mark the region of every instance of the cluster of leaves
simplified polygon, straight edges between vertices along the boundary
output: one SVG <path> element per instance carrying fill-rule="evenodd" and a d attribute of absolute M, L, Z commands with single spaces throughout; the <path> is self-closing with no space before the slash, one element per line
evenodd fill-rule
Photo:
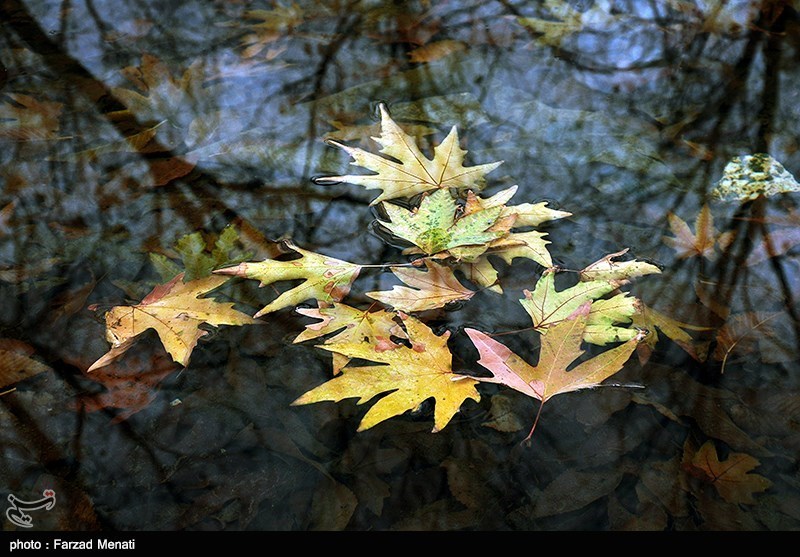
<path fill-rule="evenodd" d="M 634 278 L 660 272 L 657 266 L 637 260 L 617 261 L 627 250 L 605 256 L 581 271 L 575 283 L 559 290 L 556 286 L 557 269 L 548 251 L 546 235 L 535 227 L 571 214 L 546 207 L 547 203 L 508 205 L 516 186 L 486 198 L 480 196 L 487 174 L 501 162 L 466 167 L 455 126 L 428 159 L 381 103 L 380 155 L 333 140 L 329 143 L 346 151 L 357 165 L 373 173 L 318 178 L 324 184 L 347 182 L 382 191 L 370 204 L 379 206 L 383 216 L 379 223 L 395 241 L 405 243 L 409 263 L 360 265 L 303 249 L 286 239 L 282 244 L 295 258 L 242 262 L 184 282 L 183 272 L 156 288 L 137 305 L 115 307 L 106 313 L 106 332 L 112 349 L 89 368 L 90 372 L 118 359 L 145 330 L 155 329 L 173 360 L 185 366 L 198 340 L 206 333 L 200 325 L 245 325 L 275 311 L 315 300 L 317 308 L 297 308 L 298 313 L 320 320 L 307 326 L 294 342 L 325 338 L 320 348 L 333 353 L 333 378 L 296 399 L 296 405 L 358 397 L 361 404 L 383 395 L 364 416 L 358 430 L 365 430 L 387 419 L 414 410 L 431 398 L 435 400 L 434 431 L 443 429 L 468 399 L 480 401 L 479 382 L 504 384 L 544 403 L 555 395 L 596 386 L 619 371 L 647 334 L 646 328 L 632 326 L 633 320 L 646 321 L 641 301 L 621 289 Z M 520 302 L 543 341 L 535 367 L 480 330 L 465 330 L 480 354 L 479 364 L 492 373 L 489 377 L 453 370 L 448 341 L 450 330 L 438 336 L 416 313 L 442 308 L 453 302 L 469 300 L 477 292 L 461 283 L 456 272 L 476 286 L 502 294 L 496 261 L 512 264 L 518 258 L 533 260 L 545 270 Z M 294 283 L 251 317 L 222 302 L 204 296 L 232 277 L 258 280 L 261 286 Z M 342 303 L 362 269 L 387 267 L 402 284 L 390 290 L 365 293 L 377 302 L 364 310 Z M 583 344 L 618 346 L 585 358 Z M 373 365 L 353 365 L 353 360 Z"/>

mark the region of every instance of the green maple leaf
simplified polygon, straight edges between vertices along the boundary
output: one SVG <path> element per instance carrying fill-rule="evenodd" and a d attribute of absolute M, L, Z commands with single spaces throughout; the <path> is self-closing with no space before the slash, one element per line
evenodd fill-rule
<path fill-rule="evenodd" d="M 532 292 L 524 290 L 525 297 L 519 301 L 531 318 L 535 329 L 545 334 L 550 327 L 566 319 L 585 303 L 593 301 L 587 321 L 584 340 L 599 345 L 628 340 L 637 336 L 638 330 L 617 326 L 621 323 L 630 323 L 639 306 L 639 300 L 624 293 L 620 293 L 608 299 L 600 299 L 620 287 L 619 281 L 594 280 L 584 281 L 558 292 L 555 287 L 555 269 L 548 269 L 543 273 Z"/>
<path fill-rule="evenodd" d="M 302 283 L 280 294 L 277 298 L 254 315 L 258 317 L 283 308 L 297 305 L 307 300 L 315 299 L 322 302 L 328 303 L 341 301 L 349 292 L 351 286 L 361 270 L 361 266 L 302 249 L 287 241 L 287 246 L 301 255 L 298 259 L 282 261 L 268 259 L 260 262 L 245 262 L 233 267 L 214 270 L 215 274 L 224 274 L 259 280 L 262 287 L 276 282 L 303 279 Z"/>
<path fill-rule="evenodd" d="M 480 253 L 485 251 L 487 243 L 506 234 L 505 231 L 487 230 L 495 224 L 502 210 L 500 206 L 484 209 L 458 217 L 458 205 L 447 190 L 438 190 L 424 198 L 417 209 L 410 211 L 399 206 L 385 203 L 385 209 L 391 221 L 381 223 L 397 236 L 409 241 L 418 247 L 423 253 L 431 255 L 446 251 L 469 246 L 477 247 Z"/>
<path fill-rule="evenodd" d="M 472 329 L 465 330 L 481 355 L 478 363 L 493 373 L 492 377 L 479 377 L 480 381 L 505 385 L 542 402 L 527 439 L 531 438 L 544 403 L 556 395 L 594 387 L 620 370 L 646 333 L 640 332 L 623 344 L 592 357 L 567 370 L 584 352 L 580 346 L 586 334 L 592 303 L 587 301 L 581 304 L 574 313 L 552 327 L 543 337 L 537 365 L 532 366 L 506 347 L 482 332 Z"/>
<path fill-rule="evenodd" d="M 403 321 L 411 347 L 403 346 L 387 350 L 363 342 L 322 345 L 320 348 L 352 358 L 357 358 L 374 362 L 381 365 L 344 367 L 340 375 L 306 393 L 294 401 L 293 406 L 325 401 L 338 401 L 348 398 L 359 398 L 358 404 L 366 403 L 381 394 L 388 393 L 377 401 L 364 416 L 357 431 L 366 430 L 385 420 L 419 408 L 422 403 L 431 398 L 435 398 L 434 421 L 434 433 L 444 429 L 466 399 L 480 400 L 480 395 L 475 388 L 476 379 L 454 374 L 451 368 L 452 356 L 447 346 L 448 332 L 438 337 L 421 321 L 401 313 L 400 317 Z"/>
<path fill-rule="evenodd" d="M 349 153 L 354 160 L 351 164 L 365 168 L 376 173 L 371 175 L 345 175 L 317 178 L 318 183 L 335 183 L 344 182 L 363 186 L 369 189 L 379 189 L 383 192 L 369 204 L 374 205 L 384 200 L 411 196 L 436 189 L 482 190 L 485 174 L 499 166 L 503 161 L 469 167 L 462 165 L 467 152 L 459 147 L 457 130 L 454 126 L 441 144 L 435 147 L 433 159 L 429 159 L 420 151 L 413 138 L 405 132 L 391 117 L 385 105 L 380 103 L 381 123 L 381 136 L 372 138 L 381 146 L 380 150 L 386 157 L 374 154 L 359 148 L 350 147 L 333 140 L 327 142 Z"/>
<path fill-rule="evenodd" d="M 185 272 L 185 280 L 191 280 L 210 275 L 215 268 L 240 262 L 248 258 L 252 254 L 243 253 L 239 233 L 235 226 L 229 224 L 218 236 L 207 238 L 204 234 L 197 232 L 185 235 L 178 239 L 173 249 L 167 253 L 174 252 L 180 258 L 182 266 L 160 253 L 149 253 L 150 260 L 165 281 L 181 272 Z"/>

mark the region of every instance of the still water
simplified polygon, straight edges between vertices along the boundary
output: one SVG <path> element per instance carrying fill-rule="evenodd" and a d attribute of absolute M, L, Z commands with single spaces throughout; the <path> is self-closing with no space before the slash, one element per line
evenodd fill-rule
<path fill-rule="evenodd" d="M 31 503 L 54 491 L 54 506 L 28 511 L 35 530 L 800 530 L 799 216 L 792 181 L 800 172 L 800 5 L 796 1 L 636 0 L 623 1 L 253 2 L 76 1 L 65 3 L 7 0 L 0 7 L 0 492 Z M 433 434 L 434 400 L 359 432 L 357 426 L 375 400 L 346 399 L 292 407 L 293 400 L 331 378 L 331 353 L 295 339 L 313 319 L 289 306 L 259 318 L 260 325 L 207 327 L 185 366 L 171 358 L 153 329 L 108 365 L 86 371 L 110 349 L 104 316 L 112 307 L 138 304 L 157 286 L 184 272 L 186 280 L 201 278 L 220 266 L 285 257 L 285 240 L 324 256 L 364 264 L 346 302 L 364 310 L 376 303 L 364 293 L 391 289 L 398 279 L 380 263 L 408 261 L 400 243 L 388 241 L 374 190 L 314 178 L 362 172 L 331 141 L 377 153 L 381 102 L 428 157 L 454 125 L 468 166 L 504 161 L 486 177 L 486 196 L 517 186 L 514 204 L 545 202 L 572 215 L 542 225 L 555 266 L 577 271 L 613 252 L 658 266 L 662 272 L 637 278 L 628 288 L 644 305 L 636 322 L 650 333 L 612 382 L 617 385 L 559 395 L 545 405 L 530 443 L 523 442 L 540 406 L 537 400 L 497 384 L 481 383 L 480 401 L 466 400 L 447 427 Z M 456 275 L 476 292 L 470 299 L 417 315 L 439 336 L 449 330 L 454 372 L 486 376 L 464 329 L 489 332 L 531 364 L 536 364 L 540 340 L 519 300 L 535 286 L 544 268 L 532 259 L 495 262 L 502 294 Z M 778 194 L 712 196 L 730 161 L 758 154 L 762 179 L 775 160 L 788 186 Z M 250 317 L 287 287 L 235 278 L 213 293 Z M 2 529 L 23 529 L 6 514 Z"/>

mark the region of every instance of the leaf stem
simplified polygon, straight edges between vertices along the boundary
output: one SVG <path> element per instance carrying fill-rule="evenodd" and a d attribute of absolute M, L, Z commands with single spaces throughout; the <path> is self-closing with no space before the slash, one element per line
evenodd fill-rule
<path fill-rule="evenodd" d="M 737 338 L 726 351 L 722 361 L 720 370 L 720 374 L 724 374 L 724 372 L 728 358 L 730 354 L 739 342 L 746 337 L 749 332 L 755 331 L 759 327 L 768 321 L 780 314 L 776 313 L 763 319 L 757 323 L 742 335 Z"/>
<path fill-rule="evenodd" d="M 529 442 L 532 436 L 537 425 L 543 409 L 544 401 L 542 400 L 541 402 L 531 429 L 528 435 L 521 443 Z"/>

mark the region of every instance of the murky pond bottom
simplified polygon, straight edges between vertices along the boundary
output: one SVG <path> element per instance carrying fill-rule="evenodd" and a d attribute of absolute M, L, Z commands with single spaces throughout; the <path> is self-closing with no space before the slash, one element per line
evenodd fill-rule
<path fill-rule="evenodd" d="M 798 201 L 795 177 L 800 174 L 800 15 L 790 2 L 329 2 L 72 2 L 68 6 L 11 0 L 0 3 L 0 462 L 5 530 L 417 530 L 800 530 L 800 434 Z M 598 362 L 615 349 L 620 365 L 604 375 Z"/>

